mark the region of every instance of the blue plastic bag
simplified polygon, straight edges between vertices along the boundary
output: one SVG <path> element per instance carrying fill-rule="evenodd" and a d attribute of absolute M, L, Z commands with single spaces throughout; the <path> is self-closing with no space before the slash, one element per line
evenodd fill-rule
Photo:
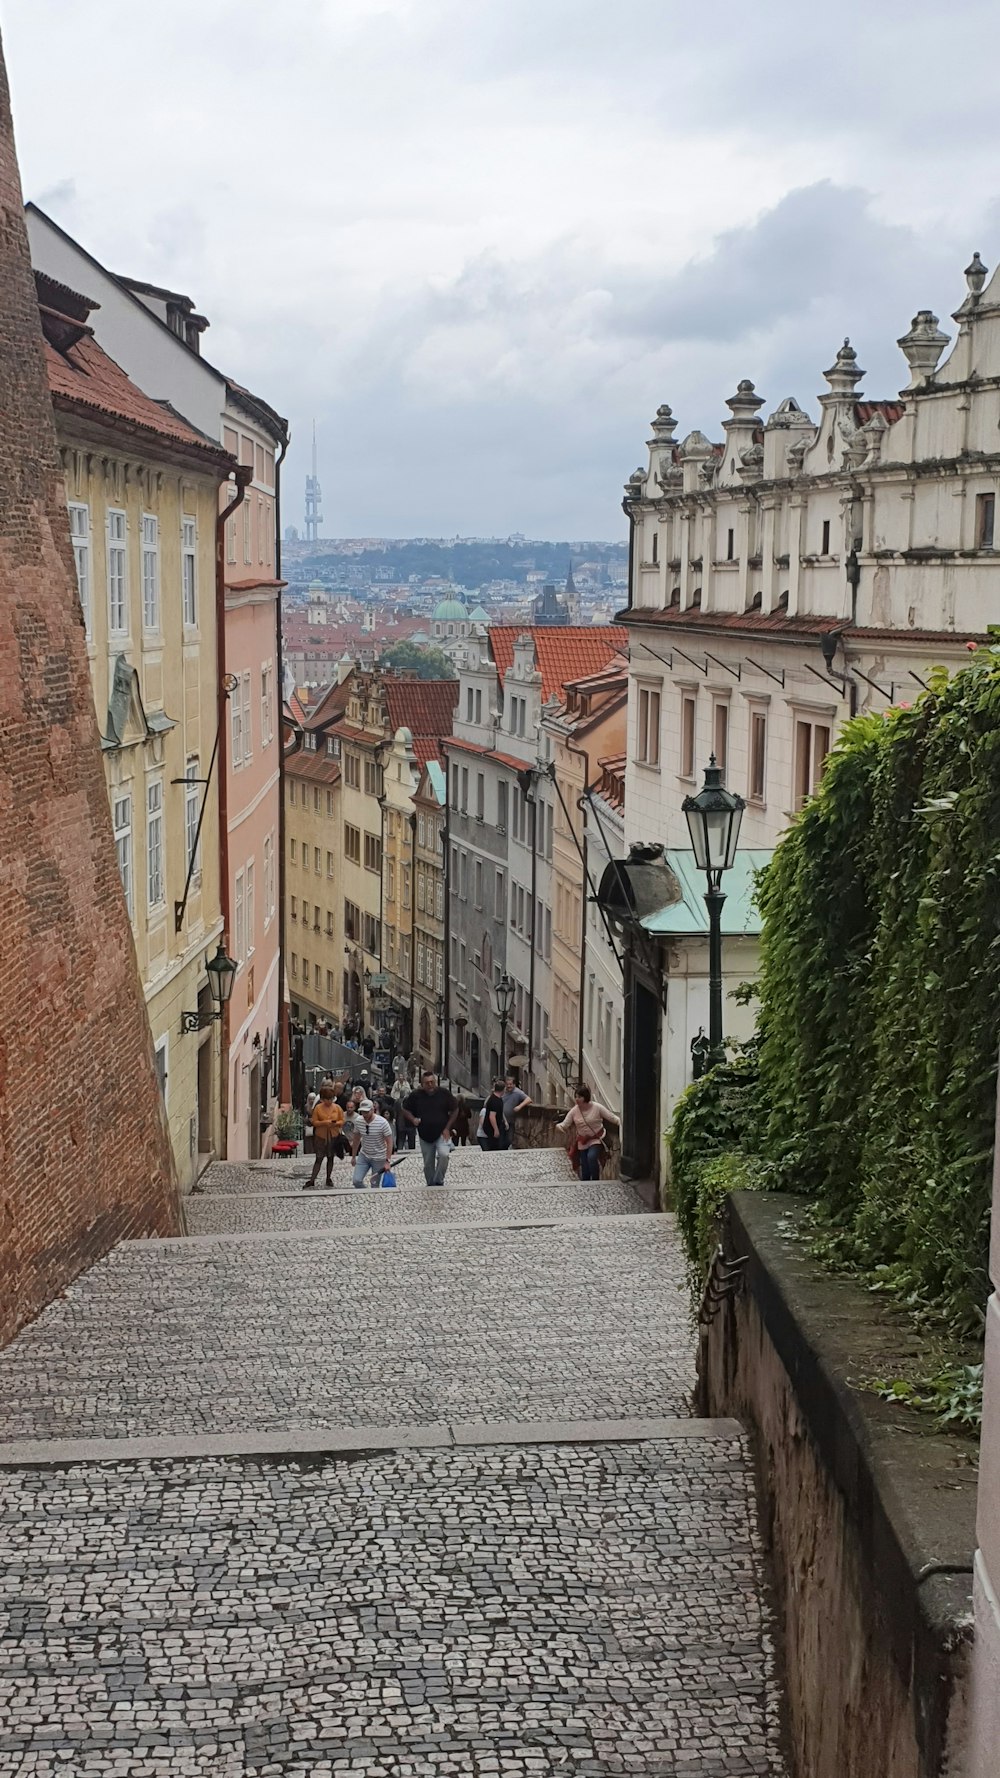
<path fill-rule="evenodd" d="M 386 1168 L 383 1172 L 381 1178 L 381 1184 L 383 1189 L 392 1189 L 397 1187 L 397 1180 L 394 1171 L 390 1168 Z"/>

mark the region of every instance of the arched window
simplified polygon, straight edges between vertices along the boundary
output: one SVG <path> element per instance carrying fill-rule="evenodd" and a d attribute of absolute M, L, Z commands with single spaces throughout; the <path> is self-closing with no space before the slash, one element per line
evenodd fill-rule
<path fill-rule="evenodd" d="M 493 963 L 491 942 L 488 934 L 484 933 L 481 951 L 481 968 L 488 984 L 492 986 Z"/>

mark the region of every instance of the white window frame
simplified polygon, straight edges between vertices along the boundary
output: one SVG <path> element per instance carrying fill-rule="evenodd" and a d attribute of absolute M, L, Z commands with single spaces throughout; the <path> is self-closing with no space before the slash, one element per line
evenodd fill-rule
<path fill-rule="evenodd" d="M 134 881 L 133 858 L 132 801 L 131 791 L 114 792 L 112 798 L 112 817 L 119 872 L 130 920 L 134 918 Z"/>
<path fill-rule="evenodd" d="M 714 700 L 712 715 L 712 751 L 724 775 L 728 770 L 730 751 L 730 699 L 721 697 Z M 719 745 L 720 739 L 724 741 L 721 759 L 719 755 Z"/>
<path fill-rule="evenodd" d="M 246 862 L 244 895 L 246 938 L 246 954 L 248 962 L 253 956 L 255 951 L 255 861 L 251 859 Z"/>
<path fill-rule="evenodd" d="M 166 901 L 165 840 L 164 817 L 163 778 L 157 777 L 146 781 L 146 827 L 147 905 L 150 910 L 164 908 Z"/>
<path fill-rule="evenodd" d="M 247 669 L 242 675 L 241 687 L 242 693 L 242 726 L 243 764 L 252 761 L 253 752 L 251 685 L 251 673 Z"/>
<path fill-rule="evenodd" d="M 636 749 L 636 762 L 652 770 L 658 770 L 660 763 L 662 716 L 662 689 L 660 685 L 640 682 L 638 686 Z M 652 718 L 655 704 L 655 722 Z"/>
<path fill-rule="evenodd" d="M 767 761 L 768 715 L 766 708 L 751 705 L 749 715 L 748 758 L 748 801 L 755 806 L 762 806 L 766 804 L 767 782 Z M 761 724 L 761 743 L 759 751 L 760 775 L 760 789 L 755 789 L 755 765 L 757 757 L 755 746 L 756 724 Z"/>
<path fill-rule="evenodd" d="M 237 684 L 229 695 L 231 731 L 231 762 L 233 771 L 241 769 L 243 764 L 242 716 L 241 686 Z"/>
<path fill-rule="evenodd" d="M 192 884 L 200 879 L 201 861 L 200 838 L 197 834 L 199 814 L 199 761 L 197 756 L 189 756 L 186 762 L 184 791 L 185 805 L 185 850 L 186 870 L 190 871 Z"/>
<path fill-rule="evenodd" d="M 106 515 L 108 621 L 109 635 L 113 637 L 127 636 L 129 632 L 128 590 L 127 516 L 124 510 L 109 508 Z"/>
<path fill-rule="evenodd" d="M 252 565 L 252 516 L 250 496 L 247 492 L 242 503 L 243 515 L 243 553 L 244 565 Z"/>
<path fill-rule="evenodd" d="M 262 749 L 267 747 L 273 739 L 273 697 L 272 693 L 273 663 L 269 660 L 261 665 L 261 743 Z"/>
<path fill-rule="evenodd" d="M 81 502 L 69 502 L 68 507 L 78 590 L 86 637 L 90 641 L 93 631 L 92 590 L 92 563 L 90 517 L 89 504 Z"/>
<path fill-rule="evenodd" d="M 236 872 L 234 883 L 234 953 L 238 968 L 242 969 L 246 958 L 246 941 L 244 883 L 244 871 L 240 870 Z"/>
<path fill-rule="evenodd" d="M 274 835 L 270 833 L 264 837 L 263 846 L 264 927 L 266 932 L 275 913 Z"/>
<path fill-rule="evenodd" d="M 155 514 L 143 512 L 141 522 L 142 610 L 143 632 L 157 634 L 160 630 L 160 576 L 159 521 Z"/>
<path fill-rule="evenodd" d="M 191 629 L 196 628 L 198 623 L 197 550 L 197 531 L 195 518 L 188 515 L 182 515 L 181 527 L 182 561 L 182 609 L 184 626 Z"/>
<path fill-rule="evenodd" d="M 682 691 L 680 717 L 680 746 L 679 775 L 686 779 L 694 779 L 697 754 L 697 694 L 691 691 Z M 690 734 L 687 730 L 687 711 L 689 707 L 691 712 Z M 690 747 L 690 755 L 688 756 L 688 743 Z"/>

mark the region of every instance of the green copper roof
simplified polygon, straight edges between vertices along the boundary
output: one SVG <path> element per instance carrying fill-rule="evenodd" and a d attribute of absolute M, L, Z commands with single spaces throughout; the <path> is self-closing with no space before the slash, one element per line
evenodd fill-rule
<path fill-rule="evenodd" d="M 665 849 L 664 858 L 678 885 L 680 897 L 642 918 L 641 926 L 652 934 L 665 937 L 707 936 L 708 928 L 704 874 L 697 869 L 692 850 Z M 724 874 L 722 885 L 726 897 L 722 912 L 722 933 L 729 937 L 757 937 L 762 929 L 761 915 L 753 900 L 756 874 L 772 860 L 773 852 L 769 849 L 750 849 L 737 852 L 733 868 Z"/>
<path fill-rule="evenodd" d="M 436 760 L 431 760 L 426 763 L 429 783 L 438 802 L 443 808 L 446 798 L 447 782 L 443 766 Z"/>

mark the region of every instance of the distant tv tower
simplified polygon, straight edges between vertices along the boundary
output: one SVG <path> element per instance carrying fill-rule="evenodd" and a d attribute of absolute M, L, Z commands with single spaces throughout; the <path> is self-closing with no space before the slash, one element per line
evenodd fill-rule
<path fill-rule="evenodd" d="M 305 478 L 305 536 L 307 541 L 316 542 L 319 537 L 319 528 L 323 519 L 321 508 L 322 495 L 318 475 L 316 424 L 314 420 L 313 425 L 312 454 L 312 473 Z"/>

